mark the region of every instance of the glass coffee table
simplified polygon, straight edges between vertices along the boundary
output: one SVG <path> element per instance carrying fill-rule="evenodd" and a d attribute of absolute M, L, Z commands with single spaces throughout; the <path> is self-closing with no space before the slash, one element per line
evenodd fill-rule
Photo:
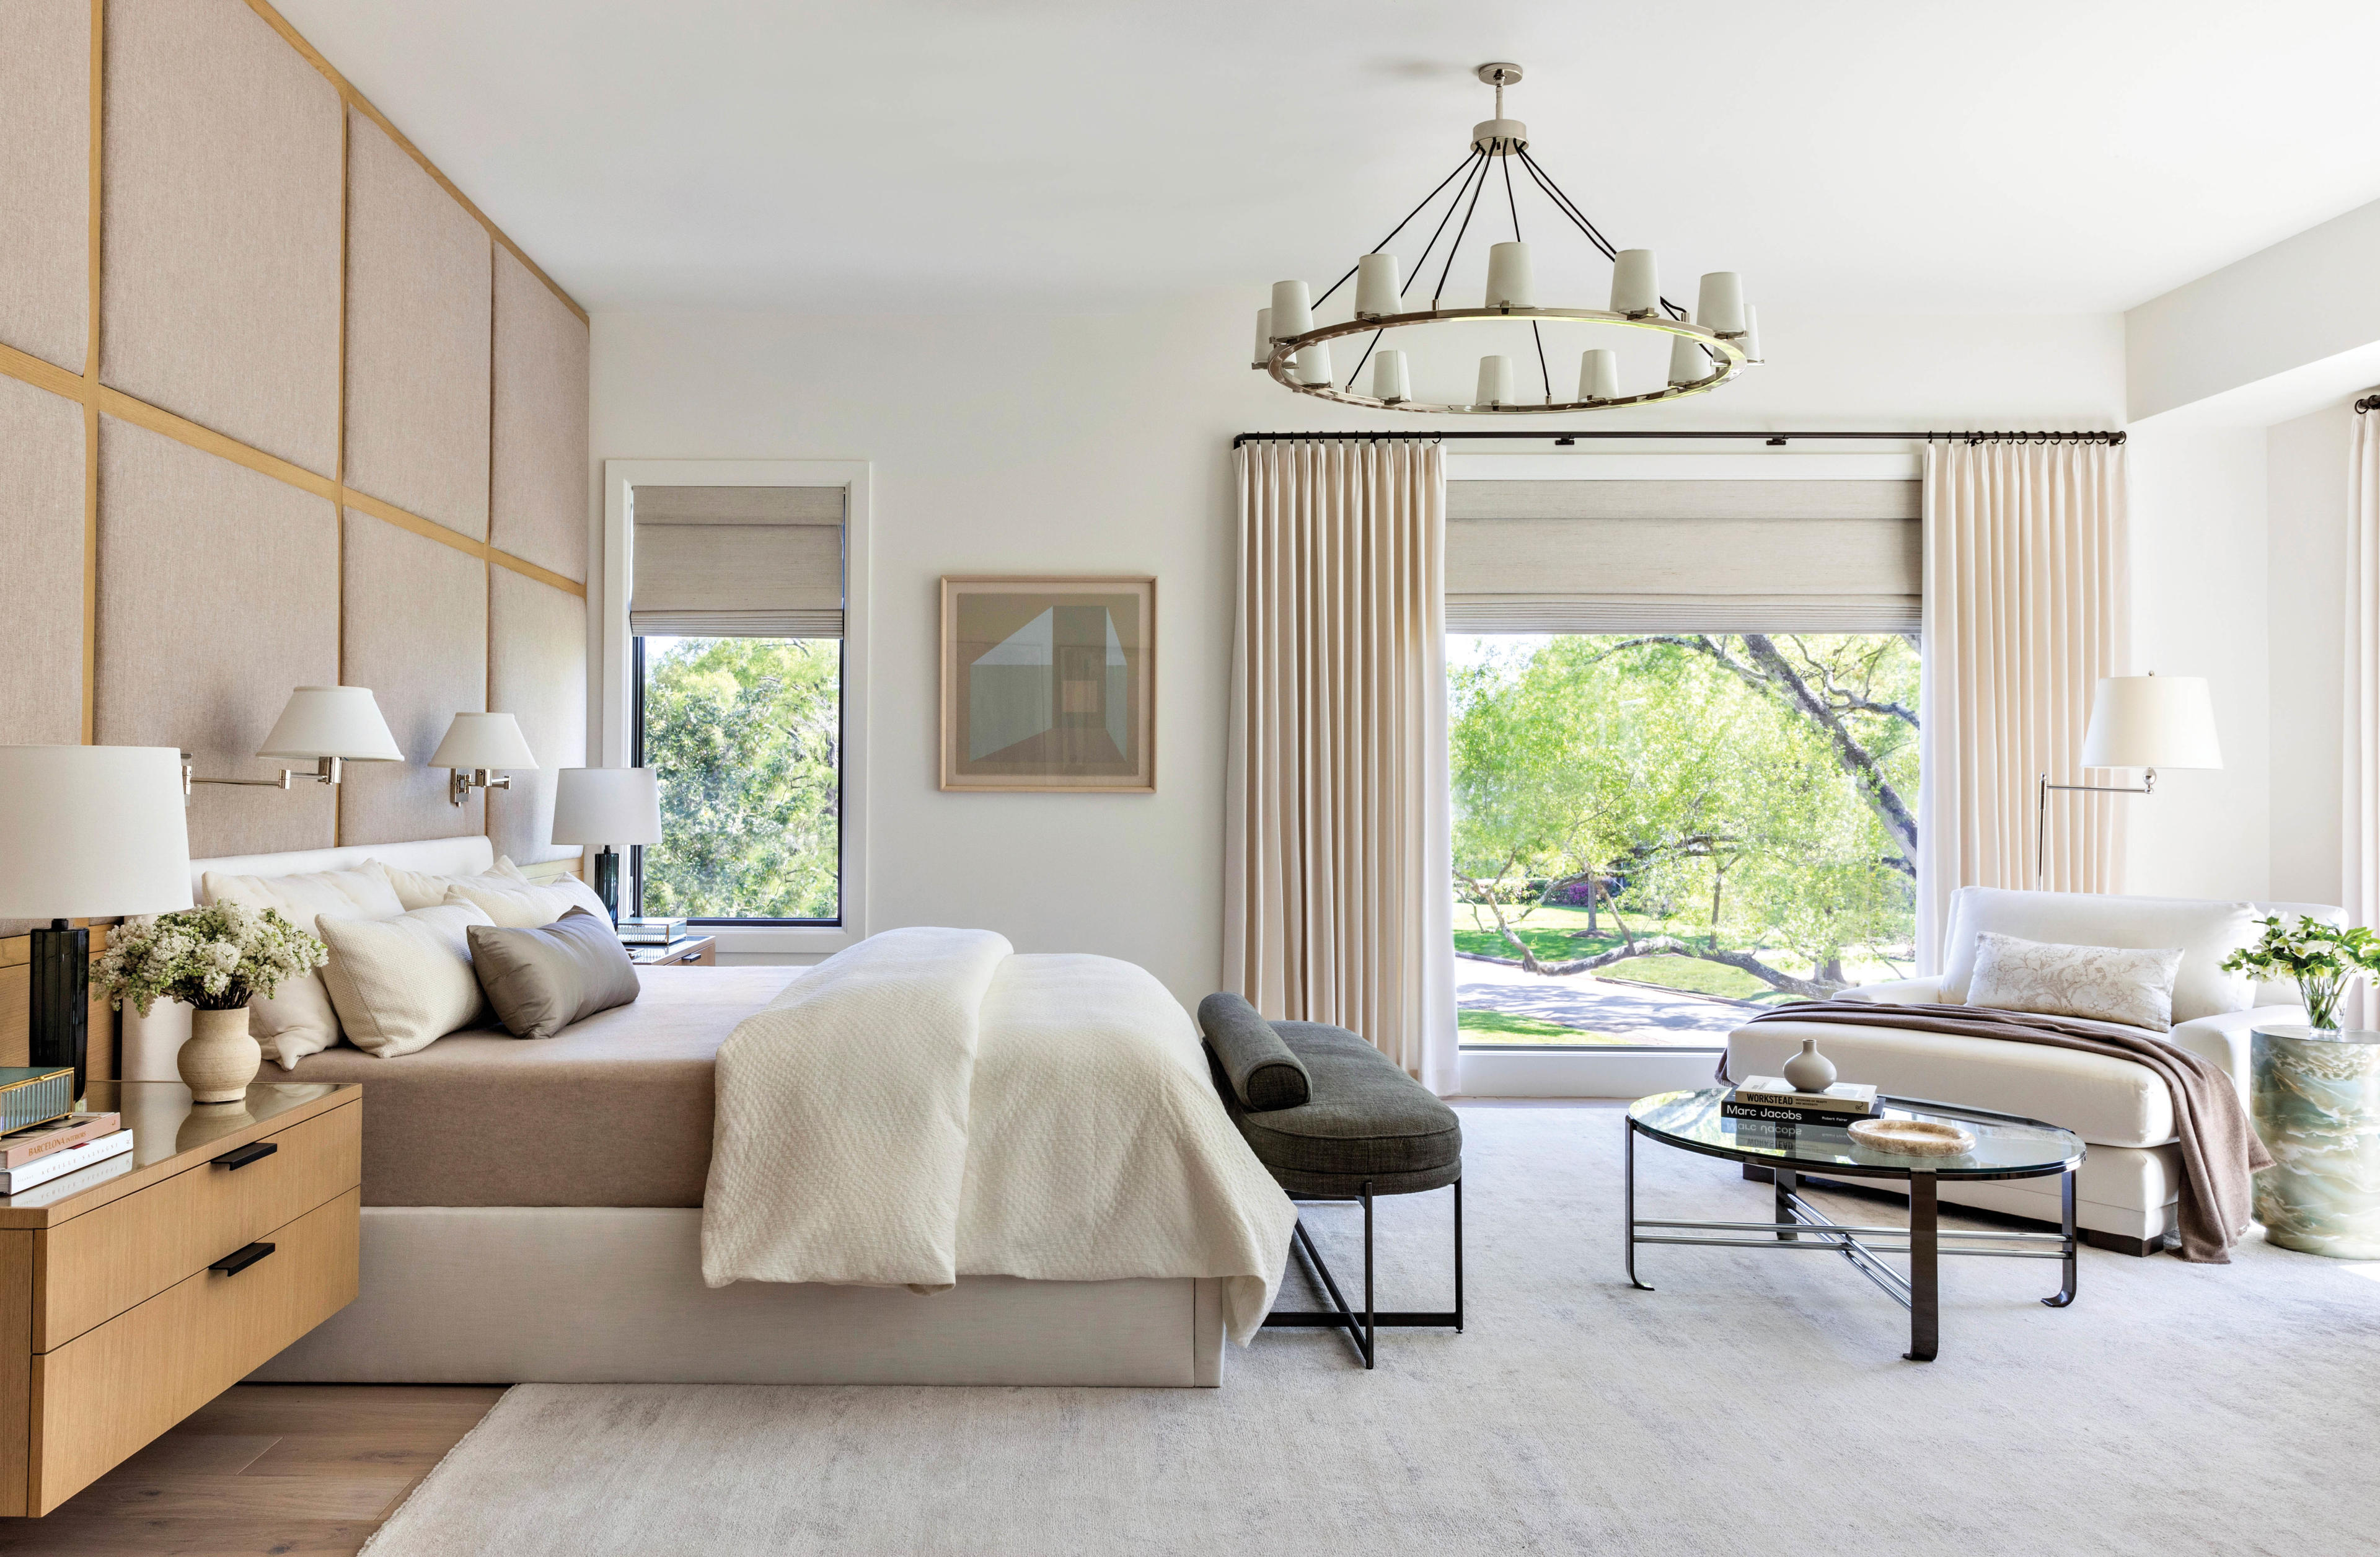
<path fill-rule="evenodd" d="M 1914 1156 L 1875 1150 L 1854 1142 L 1845 1127 L 1779 1125 L 1724 1117 L 1720 1112 L 1725 1088 L 1665 1093 L 1640 1099 L 1627 1111 L 1625 1160 L 1626 1271 L 1633 1286 L 1654 1291 L 1636 1275 L 1638 1245 L 1686 1245 L 1838 1253 L 1911 1311 L 1910 1361 L 1932 1361 L 1938 1352 L 1938 1262 L 1953 1255 L 2061 1260 L 2062 1287 L 2043 1304 L 2065 1308 L 2076 1295 L 2075 1171 L 2085 1155 L 2084 1142 L 2069 1130 L 2019 1116 L 1900 1097 L 1879 1097 L 1880 1114 L 1952 1123 L 1976 1137 L 1972 1151 L 1951 1156 Z M 1774 1172 L 1775 1221 L 1767 1222 L 1639 1219 L 1634 1202 L 1634 1150 L 1639 1133 L 1676 1148 Z M 1937 1220 L 1939 1182 L 2018 1179 L 2061 1174 L 2061 1232 L 1941 1230 Z M 1899 1179 L 1907 1181 L 1911 1216 L 1907 1228 L 1837 1225 L 1802 1198 L 1798 1187 L 1804 1174 L 1834 1179 Z M 1906 1276 L 1879 1257 L 1906 1253 L 1910 1265 Z"/>

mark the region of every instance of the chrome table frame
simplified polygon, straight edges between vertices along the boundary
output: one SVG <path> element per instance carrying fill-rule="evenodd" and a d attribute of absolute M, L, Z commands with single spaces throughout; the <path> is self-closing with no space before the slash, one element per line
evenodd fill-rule
<path fill-rule="evenodd" d="M 2039 1301 L 2053 1308 L 2070 1306 L 2077 1294 L 2076 1174 L 2082 1152 L 2062 1165 L 2026 1170 L 1951 1172 L 1946 1176 L 1920 1166 L 1858 1165 L 1790 1166 L 1790 1158 L 1681 1139 L 1639 1124 L 1632 1107 L 1627 1115 L 1624 1162 L 1625 1271 L 1633 1288 L 1653 1291 L 1635 1272 L 1635 1249 L 1641 1243 L 1837 1253 L 1911 1312 L 1910 1361 L 1926 1362 L 1937 1357 L 1939 1331 L 1938 1266 L 1944 1255 L 2061 1260 L 2061 1290 Z M 1775 1221 L 1768 1222 L 1639 1219 L 1635 1213 L 1634 1151 L 1638 1133 L 1666 1145 L 1748 1166 L 1767 1168 L 1774 1173 Z M 2061 1231 L 2053 1233 L 1941 1230 L 1937 1224 L 1937 1178 L 1945 1176 L 1962 1182 L 2047 1176 L 2061 1175 Z M 1838 1225 L 1802 1198 L 1799 1186 L 1803 1177 L 1905 1179 L 1909 1184 L 1910 1223 L 1906 1228 Z M 1978 1123 L 2062 1128 L 2021 1116 L 1910 1098 L 1879 1096 L 1877 1103 Z M 1907 1254 L 1910 1269 L 1905 1276 L 1879 1258 L 1882 1254 Z M 1676 1235 L 1682 1233 L 1733 1233 L 1752 1235 L 1730 1237 Z"/>

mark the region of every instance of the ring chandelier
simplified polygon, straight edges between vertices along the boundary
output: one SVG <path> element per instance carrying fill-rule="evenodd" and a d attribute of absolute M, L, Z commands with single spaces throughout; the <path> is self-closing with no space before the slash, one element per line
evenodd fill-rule
<path fill-rule="evenodd" d="M 1386 237 L 1318 298 L 1303 280 L 1274 283 L 1271 307 L 1259 310 L 1252 365 L 1293 391 L 1343 404 L 1415 412 L 1509 415 L 1600 409 L 1672 400 L 1715 389 L 1759 360 L 1755 312 L 1744 303 L 1740 277 L 1730 271 L 1703 274 L 1694 314 L 1660 295 L 1652 249 L 1618 249 L 1529 153 L 1526 125 L 1504 116 L 1503 91 L 1524 74 L 1514 63 L 1489 63 L 1475 73 L 1496 91 L 1495 117 L 1475 125 L 1469 154 Z M 1528 322 L 1543 395 L 1522 394 L 1525 375 L 1510 354 L 1482 357 L 1473 403 L 1432 404 L 1412 397 L 1410 363 L 1403 349 L 1378 349 L 1388 330 L 1477 321 Z M 1514 164 L 1527 181 L 1613 265 L 1609 309 L 1537 305 L 1530 248 L 1523 239 Z M 1649 330 L 1672 337 L 1668 383 L 1646 393 L 1621 394 L 1616 351 L 1601 347 L 1582 352 L 1576 397 L 1557 399 L 1542 327 L 1548 320 Z M 1500 171 L 1512 238 L 1490 245 L 1484 305 L 1474 308 L 1442 306 L 1455 257 Z M 1387 247 L 1434 206 L 1450 187 L 1453 190 L 1408 278 Z M 1371 338 L 1342 384 L 1334 374 L 1330 342 L 1367 333 Z M 1353 318 L 1318 325 L 1314 310 L 1354 279 Z M 1450 224 L 1454 237 L 1440 257 L 1427 308 L 1411 308 L 1407 296 L 1427 273 Z M 1356 390 L 1367 364 L 1373 369 L 1368 395 Z M 1487 230 L 1498 204 L 1489 195 Z"/>

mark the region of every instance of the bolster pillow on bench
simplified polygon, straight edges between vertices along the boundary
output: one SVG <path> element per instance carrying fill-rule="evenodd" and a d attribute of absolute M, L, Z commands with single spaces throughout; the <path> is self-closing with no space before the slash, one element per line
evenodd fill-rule
<path fill-rule="evenodd" d="M 1311 1081 L 1305 1067 L 1269 1023 L 1237 993 L 1217 992 L 1201 1001 L 1197 1017 L 1208 1045 L 1240 1102 L 1251 1112 L 1269 1112 L 1302 1106 L 1311 1100 Z"/>

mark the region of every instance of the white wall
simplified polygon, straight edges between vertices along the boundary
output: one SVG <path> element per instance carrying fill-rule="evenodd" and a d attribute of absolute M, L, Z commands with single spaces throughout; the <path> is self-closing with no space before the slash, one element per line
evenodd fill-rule
<path fill-rule="evenodd" d="M 2273 894 L 2280 900 L 2338 903 L 2342 887 L 2340 783 L 2344 723 L 2343 668 L 2347 653 L 2348 462 L 2353 411 L 2345 401 L 2269 429 L 2267 447 L 2269 568 L 2266 588 L 2270 630 L 2269 695 L 2273 792 L 2270 829 Z"/>
<path fill-rule="evenodd" d="M 1026 308 L 955 318 L 674 311 L 599 312 L 594 319 L 594 457 L 866 458 L 875 468 L 871 931 L 914 923 L 984 925 L 1005 932 L 1024 950 L 1099 951 L 1146 964 L 1185 999 L 1213 988 L 1220 971 L 1222 778 L 1234 547 L 1229 437 L 1239 431 L 1427 426 L 1422 419 L 1350 413 L 1291 395 L 1243 366 L 1258 288 L 1119 313 L 1072 315 Z M 935 788 L 936 581 L 944 572 L 1148 572 L 1160 578 L 1156 796 L 944 795 Z M 2123 400 L 2121 321 L 2112 316 L 1822 320 L 1762 310 L 1767 365 L 1735 386 L 1672 407 L 1576 425 L 1681 427 L 2101 428 L 2118 425 Z M 2151 527 L 2202 556 L 2213 508 Z M 2194 602 L 2216 592 L 2219 550 L 2204 584 L 2177 591 Z"/>

